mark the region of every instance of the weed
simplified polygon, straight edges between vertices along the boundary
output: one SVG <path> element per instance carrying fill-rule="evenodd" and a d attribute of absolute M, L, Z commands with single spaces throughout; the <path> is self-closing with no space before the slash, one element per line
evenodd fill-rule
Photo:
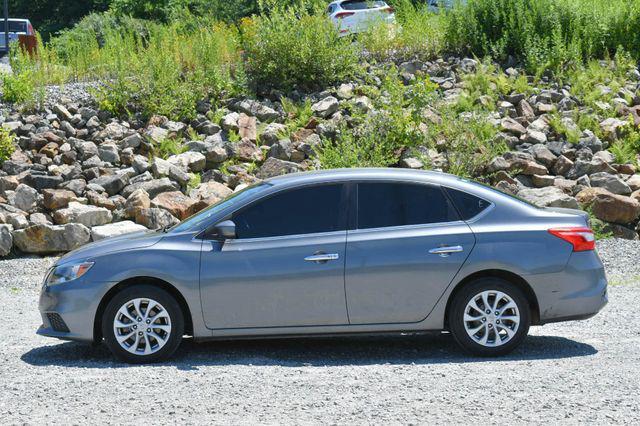
<path fill-rule="evenodd" d="M 0 165 L 5 161 L 11 157 L 16 148 L 15 143 L 15 138 L 13 134 L 11 134 L 9 130 L 2 126 L 0 126 Z"/>

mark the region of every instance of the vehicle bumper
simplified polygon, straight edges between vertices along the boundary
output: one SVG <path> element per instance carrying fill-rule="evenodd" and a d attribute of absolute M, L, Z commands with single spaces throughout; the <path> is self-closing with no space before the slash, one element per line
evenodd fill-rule
<path fill-rule="evenodd" d="M 93 283 L 81 279 L 76 281 L 50 287 L 43 286 L 39 297 L 39 309 L 42 319 L 42 324 L 35 333 L 39 335 L 61 339 L 88 342 L 94 342 L 94 326 L 96 313 L 100 302 L 113 283 Z"/>
<path fill-rule="evenodd" d="M 573 252 L 564 270 L 560 273 L 532 275 L 527 278 L 536 295 L 538 301 L 540 317 L 540 324 L 589 318 L 597 314 L 608 303 L 607 280 L 603 266 L 595 250 L 586 252 Z"/>

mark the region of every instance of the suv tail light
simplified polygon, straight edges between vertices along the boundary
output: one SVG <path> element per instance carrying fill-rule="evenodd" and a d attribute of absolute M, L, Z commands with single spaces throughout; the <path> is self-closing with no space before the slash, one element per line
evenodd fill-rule
<path fill-rule="evenodd" d="M 34 31 L 33 27 L 31 23 L 29 23 L 27 27 L 27 35 L 34 35 Z"/>
<path fill-rule="evenodd" d="M 393 14 L 394 12 L 394 11 L 393 7 L 389 6 L 386 7 L 380 11 L 385 12 L 389 14 Z"/>
<path fill-rule="evenodd" d="M 593 231 L 587 227 L 569 227 L 565 228 L 555 228 L 547 230 L 549 233 L 573 245 L 573 252 L 587 251 L 595 249 L 595 237 Z"/>
<path fill-rule="evenodd" d="M 335 15 L 335 18 L 340 19 L 350 16 L 354 15 L 356 13 L 354 12 L 340 12 Z"/>

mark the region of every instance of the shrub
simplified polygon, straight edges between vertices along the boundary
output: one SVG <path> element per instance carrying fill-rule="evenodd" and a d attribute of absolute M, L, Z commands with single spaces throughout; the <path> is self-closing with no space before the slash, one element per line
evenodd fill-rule
<path fill-rule="evenodd" d="M 3 100 L 10 103 L 29 104 L 33 102 L 35 94 L 35 88 L 33 83 L 32 72 L 22 72 L 24 73 L 12 74 L 6 74 L 2 75 L 2 90 Z"/>
<path fill-rule="evenodd" d="M 280 8 L 274 13 L 243 20 L 241 27 L 244 48 L 246 52 L 247 73 L 256 85 L 285 89 L 299 88 L 308 89 L 320 88 L 346 78 L 355 73 L 358 61 L 355 48 L 347 38 L 341 38 L 330 20 L 323 14 L 311 14 L 291 8 Z"/>
<path fill-rule="evenodd" d="M 15 145 L 14 141 L 15 137 L 11 134 L 9 130 L 2 126 L 0 126 L 0 165 L 5 161 L 10 158 L 15 150 Z"/>
<path fill-rule="evenodd" d="M 480 56 L 490 55 L 499 60 L 505 60 L 511 55 L 521 60 L 531 72 L 537 72 L 546 69 L 559 70 L 568 63 L 585 61 L 590 58 L 603 58 L 608 54 L 612 55 L 621 47 L 632 53 L 635 58 L 640 57 L 640 32 L 632 30 L 640 25 L 640 3 L 623 0 L 600 1 L 586 0 L 469 0 L 466 6 L 460 5 L 453 10 L 448 20 L 446 35 L 450 48 L 456 51 L 471 53 Z"/>

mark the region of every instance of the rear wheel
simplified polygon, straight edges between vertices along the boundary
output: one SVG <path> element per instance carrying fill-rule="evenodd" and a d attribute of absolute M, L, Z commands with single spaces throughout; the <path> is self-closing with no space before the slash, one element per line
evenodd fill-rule
<path fill-rule="evenodd" d="M 169 293 L 157 287 L 146 285 L 137 285 L 125 289 L 114 296 L 105 309 L 102 320 L 102 331 L 106 344 L 114 355 L 120 360 L 130 363 L 148 363 L 161 361 L 170 357 L 178 347 L 184 333 L 184 317 L 179 305 Z"/>
<path fill-rule="evenodd" d="M 450 330 L 457 343 L 464 349 L 473 354 L 483 356 L 495 356 L 509 353 L 519 345 L 527 335 L 530 324 L 530 310 L 526 298 L 520 289 L 507 281 L 497 278 L 483 278 L 474 281 L 464 287 L 461 291 L 457 293 L 451 305 L 448 317 Z"/>

